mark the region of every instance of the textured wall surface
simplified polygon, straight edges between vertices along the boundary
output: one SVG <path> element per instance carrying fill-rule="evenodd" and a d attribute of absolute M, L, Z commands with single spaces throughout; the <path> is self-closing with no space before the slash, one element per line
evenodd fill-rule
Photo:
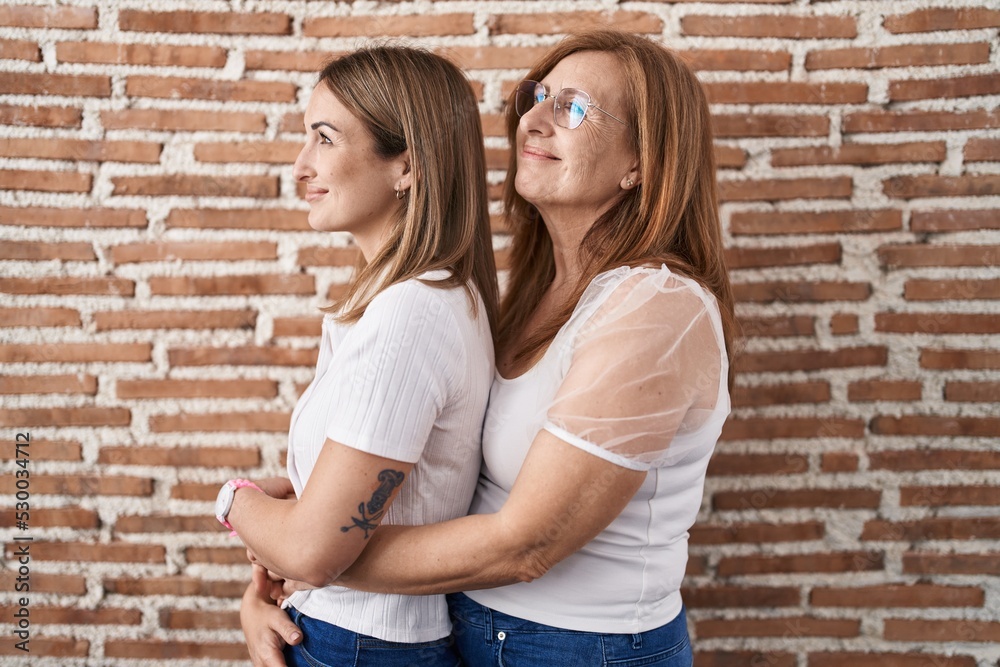
<path fill-rule="evenodd" d="M 1000 664 L 1000 215 L 1000 87 L 997 0 L 495 1 L 404 2 L 69 0 L 60 4 L 9 0 L 0 9 L 0 422 L 2 572 L 0 665 L 238 664 L 246 661 L 236 609 L 247 575 L 243 551 L 210 516 L 217 487 L 226 478 L 280 473 L 290 412 L 312 372 L 319 330 L 318 308 L 348 280 L 353 256 L 347 239 L 309 232 L 290 166 L 302 141 L 301 114 L 320 62 L 371 37 L 398 36 L 448 54 L 466 69 L 480 95 L 495 197 L 508 155 L 499 120 L 503 96 L 529 65 L 567 30 L 605 22 L 654 37 L 682 52 L 697 69 L 713 104 L 728 256 L 747 335 L 733 414 L 713 462 L 699 523 L 694 527 L 686 596 L 699 667 L 742 665 L 777 667 L 986 667 Z M 496 243 L 502 264 L 506 237 L 498 225 Z"/>

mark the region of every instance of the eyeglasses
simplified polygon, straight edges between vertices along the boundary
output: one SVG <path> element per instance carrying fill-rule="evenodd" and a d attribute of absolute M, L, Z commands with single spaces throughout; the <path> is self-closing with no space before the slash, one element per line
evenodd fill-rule
<path fill-rule="evenodd" d="M 555 124 L 568 129 L 576 129 L 581 125 L 589 109 L 593 108 L 603 113 L 621 124 L 627 123 L 593 103 L 589 94 L 582 90 L 570 88 L 564 88 L 554 95 L 549 94 L 544 84 L 526 79 L 517 86 L 515 97 L 515 110 L 519 116 L 523 116 L 534 107 L 549 98 L 554 99 L 553 114 Z"/>

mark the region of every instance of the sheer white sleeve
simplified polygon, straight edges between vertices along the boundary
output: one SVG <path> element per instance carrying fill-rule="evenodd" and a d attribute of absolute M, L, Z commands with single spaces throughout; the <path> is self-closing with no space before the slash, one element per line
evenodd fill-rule
<path fill-rule="evenodd" d="M 696 432 L 710 420 L 720 400 L 728 400 L 725 390 L 727 363 L 715 299 L 694 282 L 663 269 L 621 269 L 599 276 L 583 296 L 565 332 L 571 335 L 572 356 L 564 378 L 548 411 L 545 429 L 563 440 L 623 467 L 640 470 L 668 465 L 682 458 L 700 439 L 681 437 Z"/>

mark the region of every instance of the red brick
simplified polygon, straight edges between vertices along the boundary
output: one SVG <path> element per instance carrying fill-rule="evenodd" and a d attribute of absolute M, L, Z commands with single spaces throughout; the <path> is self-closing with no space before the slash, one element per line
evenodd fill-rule
<path fill-rule="evenodd" d="M 236 565 L 245 567 L 247 563 L 245 548 L 241 547 L 202 548 L 200 547 L 192 547 L 185 549 L 185 558 L 188 563 L 207 563 L 219 565 Z"/>
<path fill-rule="evenodd" d="M 123 399 L 195 398 L 273 398 L 277 396 L 277 382 L 270 380 L 239 379 L 235 380 L 177 380 L 173 379 L 127 380 L 120 379 L 116 383 L 117 397 Z"/>
<path fill-rule="evenodd" d="M 7 225 L 60 227 L 109 228 L 116 227 L 145 228 L 148 224 L 143 210 L 94 208 L 90 209 L 72 209 L 25 207 L 0 207 L 0 224 Z"/>
<path fill-rule="evenodd" d="M 120 542 L 98 544 L 75 542 L 42 542 L 34 541 L 31 546 L 31 555 L 33 559 L 47 561 L 137 563 L 165 564 L 165 548 L 159 545 L 135 544 Z M 15 549 L 12 545 L 7 545 L 8 559 Z"/>
<path fill-rule="evenodd" d="M 117 264 L 126 263 L 182 260 L 191 261 L 222 261 L 267 260 L 277 259 L 277 244 L 273 242 L 235 242 L 231 241 L 219 242 L 194 241 L 182 242 L 138 243 L 110 247 L 110 259 Z"/>
<path fill-rule="evenodd" d="M 1000 126 L 1000 111 L 977 110 L 968 112 L 910 111 L 899 112 L 895 111 L 858 112 L 845 115 L 843 122 L 843 132 L 848 133 L 877 132 L 928 131 L 966 130 L 973 129 L 993 129 Z"/>
<path fill-rule="evenodd" d="M 214 295 L 311 295 L 315 294 L 315 276 L 298 274 L 270 274 L 268 275 L 228 275 L 197 277 L 153 277 L 149 279 L 150 291 L 155 295 L 199 295 L 203 296 Z"/>
<path fill-rule="evenodd" d="M 899 176 L 883 181 L 883 190 L 888 197 L 910 199 L 926 197 L 959 196 L 984 196 L 1000 194 L 1000 175 L 989 174 L 983 175 L 969 175 L 952 177 L 932 175 Z"/>
<path fill-rule="evenodd" d="M 208 533 L 217 533 L 220 527 L 218 520 L 213 516 L 200 515 L 182 516 L 167 516 L 158 514 L 153 516 L 143 515 L 121 516 L 115 521 L 114 528 L 117 533 L 125 534 L 140 533 L 187 533 L 191 532 Z"/>
<path fill-rule="evenodd" d="M 773 149 L 771 161 L 773 166 L 791 166 L 816 164 L 825 165 L 870 165 L 919 162 L 941 162 L 946 158 L 947 150 L 944 142 L 912 142 L 901 144 L 875 144 L 847 143 L 837 147 L 826 146 L 782 149 Z"/>
<path fill-rule="evenodd" d="M 279 195 L 279 184 L 276 177 L 247 175 L 235 177 L 175 174 L 165 174 L 156 176 L 128 176 L 114 177 L 110 179 L 114 187 L 113 195 L 130 196 L 168 196 L 172 195 L 189 196 L 274 198 Z"/>
<path fill-rule="evenodd" d="M 716 138 L 724 138 L 788 136 L 811 136 L 826 137 L 829 133 L 830 118 L 818 115 L 718 114 L 712 116 L 713 133 Z"/>
<path fill-rule="evenodd" d="M 821 539 L 825 534 L 824 523 L 815 521 L 775 524 L 769 523 L 747 524 L 736 524 L 725 526 L 696 524 L 690 531 L 690 540 L 692 545 L 714 545 L 734 543 L 787 542 L 811 541 Z"/>
<path fill-rule="evenodd" d="M 1000 404 L 1000 382 L 968 382 L 952 381 L 946 383 L 944 391 L 945 400 L 956 402 L 978 402 Z"/>
<path fill-rule="evenodd" d="M 505 34 L 564 34 L 601 25 L 609 25 L 628 32 L 637 33 L 660 33 L 663 28 L 663 20 L 653 14 L 643 12 L 618 10 L 601 12 L 593 11 L 583 11 L 552 13 L 492 14 L 487 21 L 490 35 Z"/>
<path fill-rule="evenodd" d="M 170 497 L 175 499 L 199 501 L 214 501 L 217 496 L 219 488 L 219 483 L 190 483 L 182 482 L 174 485 L 171 489 Z"/>
<path fill-rule="evenodd" d="M 964 151 L 965 162 L 986 161 L 993 162 L 1000 161 L 1000 140 L 989 138 L 971 138 L 966 144 Z"/>
<path fill-rule="evenodd" d="M 254 329 L 257 314 L 256 311 L 246 310 L 238 311 L 107 311 L 94 313 L 94 321 L 97 331 L 133 329 Z"/>
<path fill-rule="evenodd" d="M 737 147 L 720 145 L 714 145 L 714 152 L 716 167 L 720 169 L 727 168 L 739 169 L 745 166 L 747 161 L 747 155 L 745 150 Z"/>
<path fill-rule="evenodd" d="M 89 174 L 63 171 L 29 170 L 0 170 L 0 189 L 47 192 L 90 193 L 93 176 Z"/>
<path fill-rule="evenodd" d="M 33 507 L 30 511 L 30 528 L 69 528 L 81 530 L 91 530 L 100 527 L 100 520 L 96 511 L 75 507 L 65 507 L 40 509 Z M 15 526 L 15 509 L 0 510 L 0 518 L 5 526 Z"/>
<path fill-rule="evenodd" d="M 265 142 L 256 141 L 252 142 L 199 143 L 195 145 L 194 152 L 195 159 L 201 162 L 212 163 L 262 163 L 286 165 L 294 163 L 302 147 L 300 142 L 279 141 Z"/>
<path fill-rule="evenodd" d="M 1000 261 L 1000 245 L 913 244 L 881 246 L 878 250 L 879 259 L 885 265 L 892 268 L 905 267 L 950 266 L 996 266 Z"/>
<path fill-rule="evenodd" d="M 796 454 L 737 454 L 715 453 L 711 458 L 708 469 L 709 476 L 777 475 L 779 476 L 803 473 L 809 471 L 809 462 L 806 457 Z"/>
<path fill-rule="evenodd" d="M 147 639 L 109 639 L 105 642 L 104 655 L 109 658 L 152 659 L 179 661 L 199 660 L 232 661 L 240 660 L 245 662 L 250 658 L 245 644 L 196 641 L 171 641 Z"/>
<path fill-rule="evenodd" d="M 855 334 L 859 332 L 859 319 L 857 315 L 848 313 L 833 313 L 830 318 L 830 332 L 835 335 L 842 335 Z"/>
<path fill-rule="evenodd" d="M 763 417 L 753 417 L 749 418 L 731 418 L 725 425 L 720 439 L 725 441 L 788 438 L 860 438 L 864 436 L 864 424 L 861 420 L 835 417 L 779 417 L 775 418 Z"/>
<path fill-rule="evenodd" d="M 81 319 L 78 311 L 68 308 L 48 308 L 32 307 L 30 308 L 0 308 L 0 327 L 8 328 L 17 327 L 81 327 Z"/>
<path fill-rule="evenodd" d="M 902 211 L 884 208 L 883 210 L 792 211 L 734 211 L 731 216 L 730 229 L 734 235 L 763 235 L 817 233 L 860 233 L 894 231 L 902 230 Z"/>
<path fill-rule="evenodd" d="M 8 395 L 21 394 L 78 394 L 95 395 L 97 391 L 97 379 L 94 375 L 73 374 L 75 375 L 9 376 L 0 376 L 0 394 Z"/>
<path fill-rule="evenodd" d="M 248 71 L 285 71 L 316 72 L 321 70 L 326 62 L 346 52 L 329 52 L 313 50 L 303 51 L 248 50 L 244 56 L 245 66 Z M 302 132 L 302 123 L 300 122 L 292 128 L 283 127 L 282 131 L 293 131 Z"/>
<path fill-rule="evenodd" d="M 850 452 L 824 452 L 821 456 L 821 460 L 820 469 L 824 472 L 834 473 L 843 472 L 856 472 L 858 469 L 858 455 Z"/>
<path fill-rule="evenodd" d="M 83 595 L 88 591 L 84 576 L 51 574 L 43 572 L 33 571 L 31 575 L 31 591 L 35 593 L 53 593 L 65 595 Z M 6 591 L 15 591 L 17 572 L 13 570 L 2 570 L 0 574 L 0 583 Z"/>
<path fill-rule="evenodd" d="M 925 642 L 929 641 L 948 642 L 990 642 L 996 645 L 1000 640 L 1000 622 L 979 621 L 966 619 L 937 619 L 930 621 L 918 619 L 898 619 L 890 618 L 884 620 L 883 635 L 886 639 L 892 641 Z"/>
<path fill-rule="evenodd" d="M 977 662 L 974 658 L 967 656 L 949 656 L 924 653 L 867 653 L 832 652 L 828 653 L 808 653 L 808 667 L 843 667 L 847 665 L 854 667 L 976 667 Z"/>
<path fill-rule="evenodd" d="M 730 270 L 752 268 L 803 265 L 828 264 L 839 264 L 842 255 L 840 242 L 805 245 L 798 245 L 792 248 L 784 247 L 730 247 L 725 250 L 726 265 Z"/>
<path fill-rule="evenodd" d="M 253 468 L 260 465 L 260 450 L 243 447 L 131 447 L 103 447 L 99 452 L 98 463 L 112 465 L 163 466 L 178 467 L 214 467 L 222 465 L 228 467 Z"/>
<path fill-rule="evenodd" d="M 910 574 L 994 575 L 1000 571 L 1000 552 L 994 553 L 932 553 L 928 552 L 920 553 L 907 552 L 903 554 L 903 572 Z"/>
<path fill-rule="evenodd" d="M 810 595 L 810 603 L 815 606 L 856 607 L 951 607 L 982 606 L 984 599 L 983 589 L 970 586 L 949 586 L 929 584 L 898 585 L 880 584 L 871 586 L 849 587 L 838 588 L 832 587 L 814 587 Z"/>
<path fill-rule="evenodd" d="M 746 50 L 734 49 L 690 49 L 677 53 L 693 70 L 700 71 L 776 71 L 780 72 L 789 71 L 791 64 L 791 54 L 787 52 Z"/>
<path fill-rule="evenodd" d="M 989 229 L 1000 229 L 1000 216 L 996 216 L 996 211 L 991 209 L 975 210 L 963 210 L 946 209 L 946 210 L 912 211 L 910 227 L 913 232 L 944 232 Z"/>
<path fill-rule="evenodd" d="M 873 418 L 870 425 L 872 432 L 879 435 L 904 436 L 920 436 L 977 437 L 1000 437 L 1000 418 L 992 417 L 978 417 L 910 415 L 901 417 L 891 417 L 883 416 Z"/>
<path fill-rule="evenodd" d="M 922 368 L 948 370 L 961 368 L 966 369 L 1000 369 L 1000 353 L 993 350 L 927 349 L 921 349 L 920 362 Z"/>
<path fill-rule="evenodd" d="M 231 412 L 227 413 L 158 415 L 149 416 L 149 430 L 154 433 L 179 432 L 287 432 L 290 420 L 290 413 L 260 411 L 249 413 Z"/>
<path fill-rule="evenodd" d="M 97 257 L 90 242 L 49 243 L 36 241 L 8 241 L 0 241 L 0 260 L 45 261 L 53 260 L 68 261 L 96 261 Z"/>
<path fill-rule="evenodd" d="M 891 102 L 905 101 L 923 99 L 933 99 L 944 98 L 948 99 L 986 95 L 994 95 L 1000 92 L 1000 75 L 994 74 L 985 74 L 946 78 L 939 78 L 915 80 L 891 81 L 889 85 L 889 98 Z"/>
<path fill-rule="evenodd" d="M 97 28 L 97 7 L 47 6 L 9 5 L 0 8 L 0 25 L 25 28 L 66 29 L 92 29 Z"/>
<path fill-rule="evenodd" d="M 897 33 L 930 32 L 946 30 L 965 30 L 996 27 L 1000 26 L 1000 11 L 989 9 L 985 7 L 967 7 L 953 9 L 941 7 L 923 9 L 904 14 L 886 16 L 883 22 L 883 27 L 890 32 Z"/>
<path fill-rule="evenodd" d="M 162 77 L 154 76 L 132 75 L 126 79 L 126 95 L 131 98 L 143 97 L 173 99 L 203 99 L 230 102 L 255 102 L 292 103 L 296 101 L 297 88 L 294 84 L 280 81 L 262 81 L 248 80 L 230 81 L 202 78 Z"/>
<path fill-rule="evenodd" d="M 56 43 L 56 60 L 60 62 L 185 67 L 221 68 L 225 66 L 227 59 L 226 50 L 220 47 L 198 46 L 182 46 L 166 44 L 132 44 L 88 42 L 67 42 Z"/>
<path fill-rule="evenodd" d="M 82 461 L 82 447 L 80 442 L 32 438 L 30 446 L 32 460 L 75 461 Z M 9 460 L 16 458 L 16 449 L 11 447 L 8 451 L 0 450 L 0 460 L 4 459 Z"/>
<path fill-rule="evenodd" d="M 989 62 L 990 44 L 983 42 L 978 43 L 940 44 L 916 44 L 870 48 L 848 48 L 812 51 L 806 56 L 805 65 L 807 70 L 850 68 L 873 69 L 891 67 L 900 67 L 979 64 Z"/>
<path fill-rule="evenodd" d="M 266 117 L 263 113 L 241 112 L 222 112 L 188 109 L 180 114 L 172 110 L 152 109 L 127 109 L 116 111 L 101 111 L 101 124 L 106 130 L 133 129 L 183 131 L 215 131 L 261 133 L 266 130 Z"/>
<path fill-rule="evenodd" d="M 285 14 L 269 12 L 203 12 L 187 11 L 157 12 L 122 9 L 119 12 L 119 28 L 124 31 L 191 34 L 196 33 L 226 34 L 233 35 L 291 35 L 291 17 Z"/>
<path fill-rule="evenodd" d="M 793 82 L 754 82 L 729 81 L 725 82 L 710 82 L 703 84 L 710 103 L 717 104 L 827 104 L 836 105 L 865 103 L 868 98 L 868 85 L 861 83 L 815 83 Z"/>
<path fill-rule="evenodd" d="M 32 477 L 32 491 L 37 494 L 81 496 L 150 496 L 152 492 L 152 480 L 148 478 L 98 475 L 57 475 L 52 473 Z M 4 493 L 14 493 L 14 478 L 0 480 L 0 488 L 4 489 Z"/>
<path fill-rule="evenodd" d="M 788 405 L 804 403 L 828 403 L 831 397 L 829 383 L 825 381 L 817 381 L 774 385 L 737 385 L 732 394 L 732 403 L 734 407 L 757 407 L 773 405 Z"/>
<path fill-rule="evenodd" d="M 87 609 L 60 607 L 33 607 L 30 612 L 32 621 L 42 624 L 97 625 L 139 625 L 142 620 L 142 611 L 137 609 L 128 609 L 103 607 L 96 609 Z M 11 617 L 17 608 L 13 607 L 0 607 L 0 612 L 6 617 Z M 32 639 L 32 649 L 34 649 L 34 639 Z"/>
<path fill-rule="evenodd" d="M 861 380 L 852 382 L 848 386 L 848 400 L 852 402 L 898 401 L 919 401 L 922 396 L 922 384 L 918 381 L 894 380 Z"/>
<path fill-rule="evenodd" d="M 237 630 L 241 628 L 239 611 L 228 612 L 215 610 L 208 611 L 164 609 L 160 611 L 159 620 L 160 627 L 169 629 L 216 630 Z"/>
<path fill-rule="evenodd" d="M 73 657 L 84 658 L 88 657 L 90 644 L 87 640 L 71 638 L 54 637 L 50 636 L 43 637 L 33 636 L 30 640 L 30 651 L 33 656 L 48 657 L 69 658 Z M 11 641 L 0 645 L 0 655 L 13 655 L 24 656 L 23 652 L 15 646 L 15 642 Z M 32 574 L 32 582 L 36 575 Z"/>
<path fill-rule="evenodd" d="M 539 59 L 549 51 L 549 47 L 515 47 L 493 46 L 453 46 L 436 49 L 439 54 L 447 58 L 463 69 L 527 69 L 534 65 Z"/>
<path fill-rule="evenodd" d="M 41 62 L 41 51 L 38 43 L 34 41 L 9 39 L 0 39 L 0 60 L 21 60 L 33 62 Z"/>
<path fill-rule="evenodd" d="M 861 536 L 861 540 L 882 541 L 897 541 L 920 542 L 931 540 L 953 541 L 958 540 L 1000 540 L 1000 519 L 993 517 L 943 517 L 897 522 L 881 520 L 866 520 Z"/>
<path fill-rule="evenodd" d="M 120 278 L 91 278 L 45 277 L 43 278 L 0 278 L 0 292 L 16 294 L 78 295 L 119 296 L 133 296 L 135 285 L 133 281 Z"/>
<path fill-rule="evenodd" d="M 879 551 L 854 551 L 837 553 L 819 553 L 773 556 L 741 556 L 721 557 L 717 567 L 718 576 L 734 576 L 764 574 L 786 574 L 823 572 L 833 573 L 884 570 L 884 553 Z"/>
<path fill-rule="evenodd" d="M 1000 470 L 1000 451 L 974 450 L 924 449 L 916 450 L 891 450 L 869 453 L 870 466 L 871 470 L 915 471 L 924 470 Z"/>
<path fill-rule="evenodd" d="M 147 343 L 129 343 L 103 344 L 81 343 L 60 343 L 56 345 L 26 344 L 8 344 L 0 345 L 0 362 L 9 363 L 60 363 L 115 362 L 151 362 L 151 345 Z"/>
<path fill-rule="evenodd" d="M 927 334 L 955 334 L 1000 333 L 1000 315 L 925 312 L 923 313 L 876 313 L 875 318 L 875 330 L 882 332 Z"/>
<path fill-rule="evenodd" d="M 720 511 L 803 508 L 866 509 L 874 509 L 879 507 L 881 500 L 881 491 L 862 489 L 824 489 L 777 489 L 734 491 L 717 491 L 712 496 L 713 508 Z"/>
<path fill-rule="evenodd" d="M 71 408 L 57 407 L 55 408 L 38 408 L 0 409 L 0 424 L 13 427 L 31 427 L 54 426 L 64 427 L 73 426 L 128 426 L 131 422 L 131 412 L 124 408 L 84 407 Z"/>
<path fill-rule="evenodd" d="M 697 650 L 694 654 L 694 667 L 744 667 L 749 666 L 784 667 L 795 667 L 799 664 L 795 655 L 775 650 L 757 651 L 731 651 L 715 650 L 711 651 Z"/>
<path fill-rule="evenodd" d="M 776 37 L 794 39 L 825 38 L 852 38 L 858 35 L 854 18 L 843 16 L 800 16 L 778 15 L 725 16 L 693 15 L 682 16 L 680 23 L 682 34 L 715 37 L 729 36 L 759 38 Z"/>
<path fill-rule="evenodd" d="M 430 36 L 470 35 L 475 34 L 474 15 L 469 13 L 454 13 L 456 14 L 408 15 L 364 15 L 305 18 L 302 28 L 303 35 L 307 37 L 399 36 L 415 37 Z"/>
<path fill-rule="evenodd" d="M 104 590 L 109 594 L 142 596 L 167 595 L 188 597 L 197 596 L 232 598 L 240 598 L 247 587 L 247 581 L 220 581 L 177 575 L 178 576 L 131 578 L 115 578 L 103 580 Z"/>
<path fill-rule="evenodd" d="M 318 352 L 314 349 L 302 349 L 271 347 L 230 347 L 228 348 L 187 348 L 171 349 L 167 352 L 171 367 L 190 366 L 246 365 L 251 366 L 315 366 Z"/>
<path fill-rule="evenodd" d="M 358 248 L 353 246 L 347 247 L 314 247 L 299 248 L 297 263 L 301 266 L 340 266 L 353 267 L 361 257 Z"/>
<path fill-rule="evenodd" d="M 65 128 L 79 128 L 82 124 L 82 110 L 78 108 L 64 107 L 28 106 L 22 106 L 6 104 L 0 104 L 0 124 L 18 126 L 35 126 Z"/>
<path fill-rule="evenodd" d="M 98 97 L 109 98 L 111 94 L 111 80 L 109 76 L 77 74 L 50 74 L 19 72 L 0 72 L 0 94 L 30 95 Z"/>
<path fill-rule="evenodd" d="M 735 608 L 761 607 L 768 608 L 798 606 L 800 597 L 799 590 L 794 587 L 777 587 L 721 586 L 716 585 L 690 588 L 682 588 L 682 595 L 687 605 L 693 609 L 737 607 Z"/>
<path fill-rule="evenodd" d="M 792 303 L 842 301 L 866 301 L 871 295 L 871 285 L 864 283 L 817 281 L 803 282 L 767 282 L 737 283 L 733 285 L 733 293 L 737 302 L 752 303 Z"/>
<path fill-rule="evenodd" d="M 986 280 L 944 280 L 913 279 L 905 281 L 904 290 L 904 299 L 919 301 L 964 300 L 989 299 L 1000 299 L 1000 279 Z"/>
<path fill-rule="evenodd" d="M 286 318 L 274 318 L 272 335 L 275 337 L 296 336 L 301 336 L 316 337 L 321 335 L 322 327 L 322 317 L 288 317 Z"/>
<path fill-rule="evenodd" d="M 902 486 L 900 490 L 900 506 L 919 506 L 938 507 L 962 505 L 989 506 L 1000 505 L 1000 495 L 993 486 Z"/>
<path fill-rule="evenodd" d="M 193 228 L 197 229 L 214 228 L 252 230 L 262 229 L 288 231 L 312 231 L 307 221 L 308 212 L 282 209 L 228 209 L 224 210 L 202 209 L 173 209 L 167 218 L 166 228 Z"/>
<path fill-rule="evenodd" d="M 745 318 L 741 318 L 740 323 L 743 329 L 743 335 L 749 337 L 780 337 L 813 336 L 815 332 L 815 318 L 807 315 L 794 315 L 792 316 L 780 316 Z"/>
<path fill-rule="evenodd" d="M 743 353 L 737 359 L 736 365 L 741 372 L 772 372 L 807 371 L 831 368 L 846 368 L 862 366 L 885 366 L 888 358 L 887 349 L 883 346 L 869 346 L 834 350 L 807 349 L 770 352 Z"/>
<path fill-rule="evenodd" d="M 719 191 L 720 201 L 767 201 L 804 199 L 851 198 L 853 186 L 851 177 L 834 177 L 829 178 L 766 179 L 758 180 L 723 180 L 719 182 Z"/>
<path fill-rule="evenodd" d="M 705 639 L 719 637 L 779 637 L 786 639 L 805 637 L 857 637 L 860 633 L 860 621 L 849 619 L 827 619 L 804 616 L 759 619 L 751 618 L 727 619 L 707 619 L 695 621 L 697 639 Z M 747 665 L 765 664 L 770 666 L 772 662 L 746 662 Z"/>

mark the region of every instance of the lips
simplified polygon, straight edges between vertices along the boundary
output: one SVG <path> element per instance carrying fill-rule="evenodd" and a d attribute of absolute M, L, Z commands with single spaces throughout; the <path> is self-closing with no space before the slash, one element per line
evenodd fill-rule
<path fill-rule="evenodd" d="M 550 160 L 560 160 L 556 156 L 542 149 L 532 146 L 525 145 L 520 152 L 522 156 L 529 159 Z"/>
<path fill-rule="evenodd" d="M 328 190 L 312 187 L 308 187 L 305 193 L 304 197 L 307 202 L 311 202 L 321 197 L 326 194 Z"/>

